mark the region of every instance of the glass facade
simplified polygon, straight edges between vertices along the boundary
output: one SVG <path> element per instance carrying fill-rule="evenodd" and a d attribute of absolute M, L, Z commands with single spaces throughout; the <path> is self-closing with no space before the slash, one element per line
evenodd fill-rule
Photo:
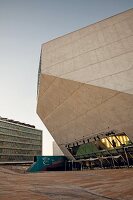
<path fill-rule="evenodd" d="M 124 133 L 118 133 L 118 131 L 113 131 L 106 133 L 102 133 L 95 136 L 81 139 L 72 143 L 67 144 L 66 146 L 69 151 L 76 160 L 83 161 L 86 163 L 89 162 L 94 164 L 95 166 L 99 167 L 109 167 L 124 166 L 128 166 L 133 165 L 133 143 L 128 136 Z"/>
<path fill-rule="evenodd" d="M 112 151 L 114 149 L 118 149 L 132 145 L 132 143 L 131 141 L 125 133 L 120 133 L 122 134 L 117 134 L 108 136 L 101 138 L 97 137 L 99 138 L 93 137 L 95 138 L 91 141 L 85 140 L 87 141 L 83 141 L 83 143 L 79 144 L 78 142 L 76 143 L 70 144 L 72 145 L 68 148 L 70 152 L 76 158 L 78 158 L 83 157 L 81 158 L 87 157 L 87 158 L 91 157 L 97 153 L 105 151 Z"/>
<path fill-rule="evenodd" d="M 0 162 L 15 162 L 32 161 L 34 160 L 34 156 L 41 155 L 42 153 L 42 131 L 36 129 L 30 125 L 14 122 L 14 123 L 7 120 L 0 120 Z"/>
<path fill-rule="evenodd" d="M 131 142 L 127 136 L 128 135 L 122 134 L 124 135 L 121 134 L 116 136 L 112 136 L 105 138 L 101 139 L 101 141 L 107 148 L 120 147 L 122 145 L 127 145 L 131 143 Z"/>

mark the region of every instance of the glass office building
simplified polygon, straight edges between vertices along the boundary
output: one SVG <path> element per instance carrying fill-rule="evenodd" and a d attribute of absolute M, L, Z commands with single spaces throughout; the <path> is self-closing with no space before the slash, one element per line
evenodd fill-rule
<path fill-rule="evenodd" d="M 0 162 L 27 162 L 32 161 L 34 160 L 34 156 L 41 155 L 42 153 L 42 131 L 35 128 L 35 126 L 23 123 L 17 121 L 11 120 L 4 118 L 0 118 Z"/>

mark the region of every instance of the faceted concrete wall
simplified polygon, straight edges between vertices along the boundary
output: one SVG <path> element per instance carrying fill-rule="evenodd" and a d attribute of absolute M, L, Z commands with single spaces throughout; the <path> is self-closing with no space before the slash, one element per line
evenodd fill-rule
<path fill-rule="evenodd" d="M 65 155 L 63 153 L 55 141 L 53 141 L 53 156 L 58 156 Z"/>
<path fill-rule="evenodd" d="M 40 117 L 64 153 L 68 154 L 65 145 L 78 139 L 104 131 L 108 131 L 114 129 L 125 132 L 133 140 L 133 9 L 127 11 L 94 24 L 46 43 L 42 45 L 42 48 L 40 64 L 40 71 L 38 90 L 38 99 L 37 112 Z"/>

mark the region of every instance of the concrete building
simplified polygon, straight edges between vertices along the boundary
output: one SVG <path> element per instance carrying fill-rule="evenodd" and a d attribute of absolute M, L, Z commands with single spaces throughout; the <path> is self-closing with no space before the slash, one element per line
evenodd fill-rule
<path fill-rule="evenodd" d="M 81 158 L 88 158 L 95 157 L 94 153 L 101 150 L 110 150 L 123 148 L 129 146 L 132 148 L 133 134 L 133 9 L 129 10 L 101 21 L 48 42 L 42 45 L 40 61 L 38 84 L 38 96 L 37 113 L 65 155 L 69 158 L 73 160 Z M 113 154 L 118 157 L 118 150 Z"/>
<path fill-rule="evenodd" d="M 12 162 L 25 162 L 34 161 L 34 156 L 41 155 L 42 155 L 42 131 L 40 130 L 35 129 L 35 126 L 23 123 L 5 118 L 0 118 L 0 163 L 3 162 L 7 162 L 5 163 Z"/>
<path fill-rule="evenodd" d="M 55 141 L 53 141 L 53 156 L 58 156 L 65 155 L 63 153 Z"/>

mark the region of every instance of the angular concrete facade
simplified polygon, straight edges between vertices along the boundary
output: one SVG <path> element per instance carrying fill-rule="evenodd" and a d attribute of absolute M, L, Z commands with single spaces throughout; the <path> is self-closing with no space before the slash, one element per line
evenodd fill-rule
<path fill-rule="evenodd" d="M 41 53 L 38 86 L 38 97 L 37 112 L 43 122 L 65 155 L 72 158 L 72 154 L 68 150 L 66 146 L 71 143 L 82 140 L 89 137 L 90 138 L 101 133 L 115 130 L 126 133 L 131 140 L 133 140 L 133 9 L 127 11 L 81 29 L 43 44 Z"/>

